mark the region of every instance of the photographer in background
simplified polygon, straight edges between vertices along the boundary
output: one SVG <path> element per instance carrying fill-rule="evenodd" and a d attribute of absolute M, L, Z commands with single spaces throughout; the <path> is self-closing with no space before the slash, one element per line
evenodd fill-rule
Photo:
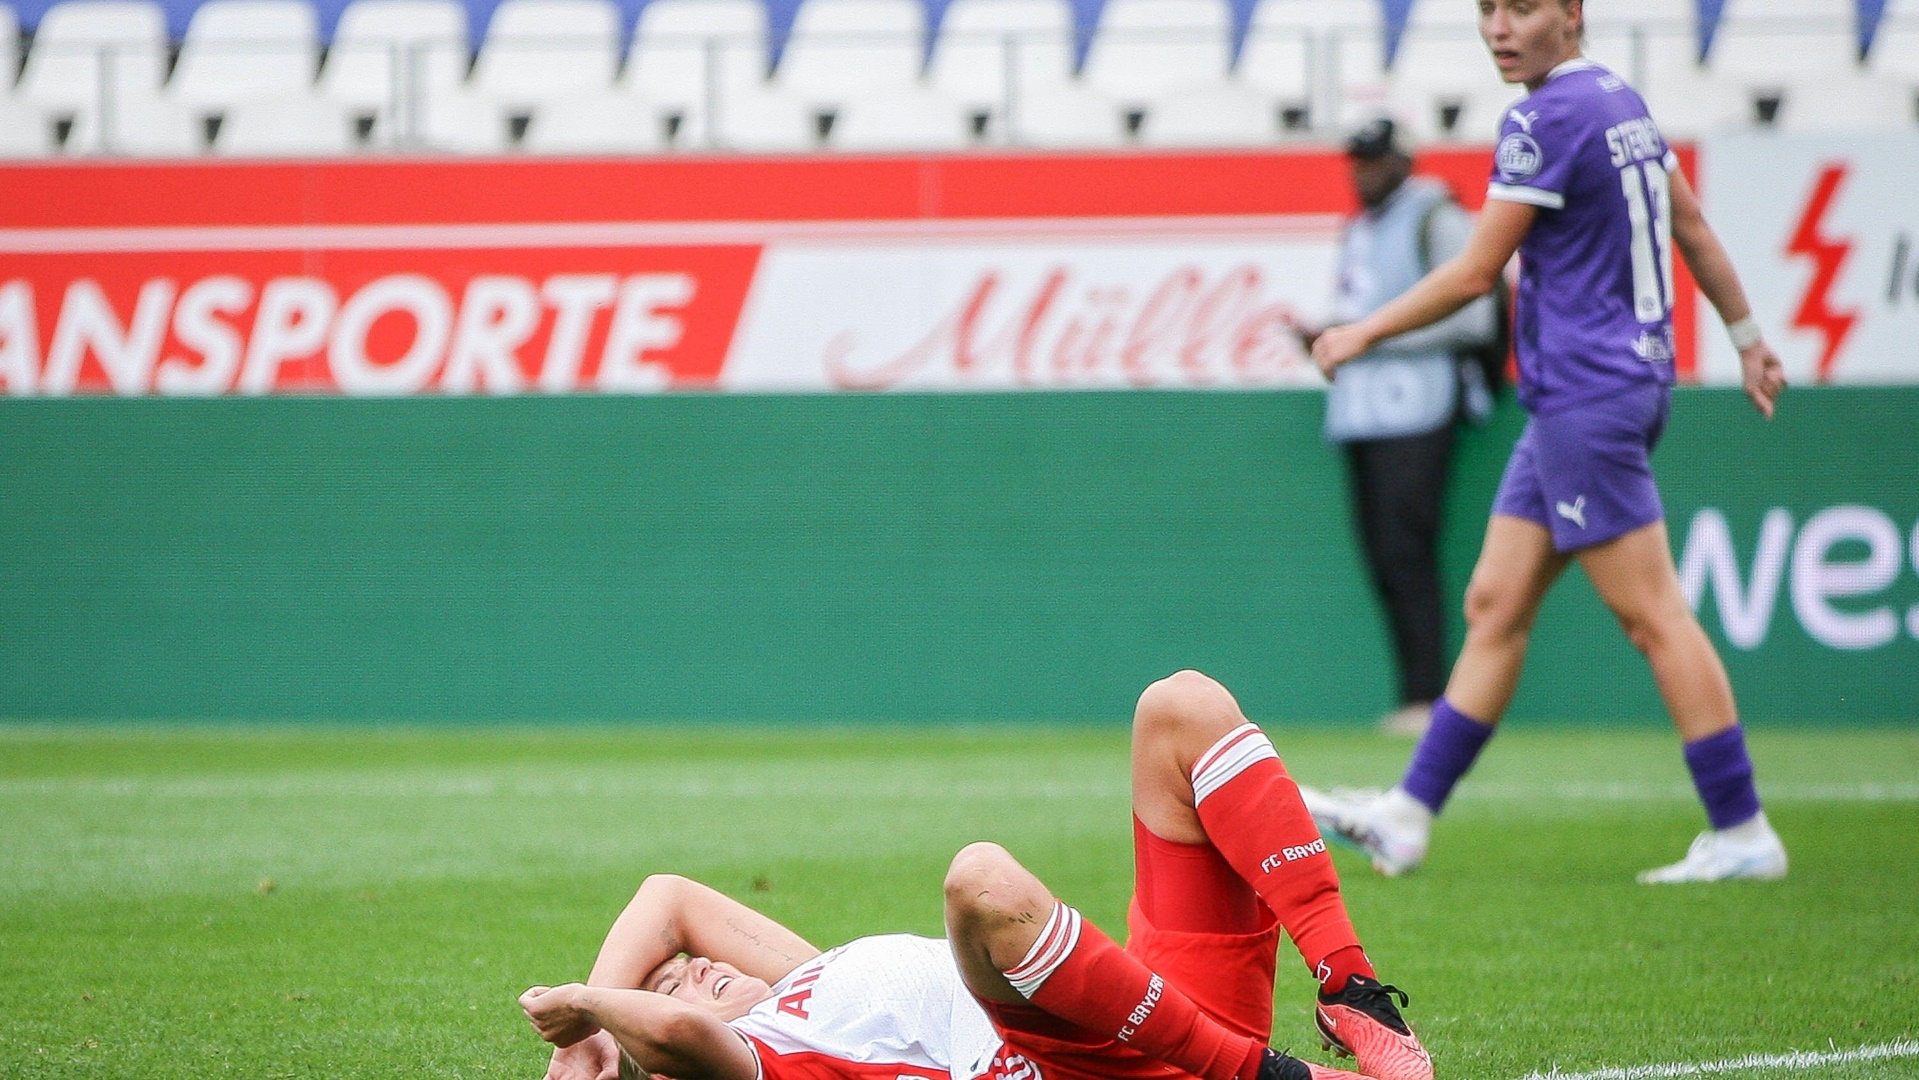
<path fill-rule="evenodd" d="M 1324 435 L 1344 449 L 1355 520 L 1372 583 L 1385 609 L 1399 678 L 1398 706 L 1381 720 L 1383 731 L 1412 736 L 1422 735 L 1446 680 L 1445 609 L 1439 578 L 1438 542 L 1457 422 L 1464 417 L 1482 423 L 1492 412 L 1492 388 L 1503 369 L 1508 339 L 1502 295 L 1498 292 L 1473 302 L 1440 322 L 1380 343 L 1340 370 L 1328 390 Z M 1342 240 L 1334 323 L 1350 323 L 1383 306 L 1464 248 L 1473 224 L 1442 181 L 1412 175 L 1413 162 L 1390 120 L 1381 118 L 1353 135 L 1346 146 L 1360 211 L 1347 225 Z M 1318 332 L 1301 330 L 1309 350 Z"/>

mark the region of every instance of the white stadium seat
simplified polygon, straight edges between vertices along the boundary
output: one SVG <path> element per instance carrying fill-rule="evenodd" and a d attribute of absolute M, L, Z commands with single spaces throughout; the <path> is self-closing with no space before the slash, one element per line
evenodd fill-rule
<path fill-rule="evenodd" d="M 605 154 L 658 152 L 669 147 L 664 122 L 658 110 L 636 96 L 608 92 L 564 98 L 543 105 L 532 117 L 523 144 L 529 152 L 553 154 Z"/>
<path fill-rule="evenodd" d="M 335 156 L 350 153 L 355 147 L 352 116 L 346 107 L 335 101 L 310 94 L 273 97 L 261 100 L 237 102 L 228 106 L 214 143 L 215 152 L 227 157 Z"/>
<path fill-rule="evenodd" d="M 610 0 L 505 0 L 494 11 L 468 81 L 471 92 L 511 107 L 529 107 L 571 94 L 610 90 L 618 67 L 621 41 L 618 10 Z"/>
<path fill-rule="evenodd" d="M 1139 135 L 1141 144 L 1166 147 L 1203 147 L 1269 144 L 1280 134 L 1278 106 L 1272 97 L 1236 84 L 1223 84 L 1172 91 L 1155 97 L 1146 112 Z"/>
<path fill-rule="evenodd" d="M 0 97 L 0 159 L 40 157 L 53 154 L 57 147 L 54 137 L 52 119 L 45 109 L 27 100 L 8 95 Z"/>
<path fill-rule="evenodd" d="M 1698 23 L 1692 0 L 1619 0 L 1615 4 L 1595 5 L 1587 14 L 1586 54 L 1625 78 L 1645 98 L 1652 116 L 1667 137 L 1698 138 L 1717 130 L 1749 125 L 1753 106 L 1735 86 L 1716 79 L 1698 58 Z"/>
<path fill-rule="evenodd" d="M 465 77 L 468 65 L 468 26 L 465 6 L 457 0 L 353 0 L 342 12 L 318 82 L 319 93 L 341 103 L 370 124 L 375 142 L 388 146 L 406 145 L 414 135 L 425 99 L 453 94 Z"/>
<path fill-rule="evenodd" d="M 1728 0 L 1709 58 L 1709 66 L 1715 77 L 1736 86 L 1754 104 L 1770 99 L 1777 102 L 1774 122 L 1788 130 L 1878 129 L 1900 126 L 1907 115 L 1895 87 L 1867 74 L 1859 57 L 1853 0 Z"/>
<path fill-rule="evenodd" d="M 195 154 L 206 144 L 198 116 L 162 95 L 169 46 L 164 16 L 158 5 L 138 0 L 68 0 L 49 9 L 41 19 L 17 92 L 43 108 L 68 130 L 62 148 L 68 152 L 106 152 L 154 156 Z"/>
<path fill-rule="evenodd" d="M 1007 99 L 1046 88 L 1065 86 L 1073 79 L 1073 12 L 1064 0 L 954 0 L 946 9 L 927 64 L 929 85 L 990 116 L 995 129 L 1003 126 Z"/>
<path fill-rule="evenodd" d="M 723 148 L 755 152 L 800 152 L 818 149 L 822 141 L 820 110 L 800 97 L 761 88 L 738 90 L 725 96 L 711 122 L 715 145 Z"/>
<path fill-rule="evenodd" d="M 1476 8 L 1460 0 L 1415 0 L 1390 72 L 1388 99 L 1392 113 L 1404 117 L 1414 137 L 1488 141 L 1495 137 L 1507 107 L 1525 93 L 1524 88 L 1504 83 L 1478 30 Z"/>
<path fill-rule="evenodd" d="M 1352 128 L 1383 111 L 1387 99 L 1383 20 L 1379 0 L 1261 0 L 1254 8 L 1236 72 L 1241 84 L 1270 93 L 1283 107 L 1304 108 L 1304 121 L 1316 131 L 1337 133 Z"/>
<path fill-rule="evenodd" d="M 773 80 L 781 90 L 797 95 L 817 107 L 832 108 L 848 93 L 906 89 L 918 83 L 925 54 L 925 10 L 920 0 L 806 0 L 800 6 Z"/>
<path fill-rule="evenodd" d="M 1082 78 L 1088 86 L 1130 106 L 1144 105 L 1155 96 L 1180 88 L 1223 84 L 1228 75 L 1231 56 L 1231 15 L 1224 0 L 1107 0 L 1086 56 Z"/>
<path fill-rule="evenodd" d="M 9 96 L 13 89 L 19 69 L 20 45 L 20 30 L 16 14 L 11 6 L 0 4 L 0 99 Z"/>
<path fill-rule="evenodd" d="M 932 90 L 908 89 L 847 96 L 840 101 L 829 135 L 828 145 L 839 150 L 926 151 L 963 149 L 973 141 L 970 118 L 966 107 L 956 100 Z"/>
<path fill-rule="evenodd" d="M 623 97 L 633 100 L 636 108 L 651 109 L 665 129 L 670 123 L 675 147 L 702 147 L 711 141 L 707 114 L 731 98 L 764 93 L 768 69 L 766 11 L 760 0 L 651 0 L 641 11 L 618 90 Z"/>
<path fill-rule="evenodd" d="M 1125 145 L 1128 140 L 1122 111 L 1114 99 L 1078 83 L 1038 89 L 1021 95 L 1012 104 L 1006 123 L 1008 141 L 1019 145 L 1064 149 L 1098 149 Z"/>
<path fill-rule="evenodd" d="M 1867 72 L 1891 86 L 1904 113 L 1904 123 L 1909 126 L 1919 122 L 1919 0 L 1888 0 L 1867 63 Z"/>
<path fill-rule="evenodd" d="M 173 98 L 191 105 L 220 109 L 240 101 L 310 92 L 317 69 L 319 48 L 317 15 L 307 0 L 208 0 L 195 10 L 182 43 L 169 90 Z"/>

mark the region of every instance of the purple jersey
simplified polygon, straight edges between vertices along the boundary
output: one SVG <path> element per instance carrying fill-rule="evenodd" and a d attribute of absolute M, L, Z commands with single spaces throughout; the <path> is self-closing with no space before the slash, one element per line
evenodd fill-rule
<path fill-rule="evenodd" d="M 1520 245 L 1520 280 L 1515 307 L 1514 334 L 1520 377 L 1518 396 L 1530 413 L 1545 414 L 1651 383 L 1670 385 L 1674 379 L 1671 313 L 1674 295 L 1669 176 L 1679 165 L 1638 94 L 1607 69 L 1580 57 L 1556 66 L 1540 88 L 1510 108 L 1502 124 L 1488 198 L 1533 204 L 1541 211 Z"/>

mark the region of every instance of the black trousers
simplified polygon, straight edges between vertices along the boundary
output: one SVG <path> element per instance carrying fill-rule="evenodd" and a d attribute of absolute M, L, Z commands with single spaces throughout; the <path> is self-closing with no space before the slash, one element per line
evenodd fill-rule
<path fill-rule="evenodd" d="M 1445 686 L 1444 634 L 1446 618 L 1439 574 L 1439 534 L 1455 436 L 1455 425 L 1449 424 L 1427 435 L 1344 443 L 1355 522 L 1374 589 L 1385 610 L 1398 669 L 1400 703 L 1427 702 L 1439 698 Z"/>

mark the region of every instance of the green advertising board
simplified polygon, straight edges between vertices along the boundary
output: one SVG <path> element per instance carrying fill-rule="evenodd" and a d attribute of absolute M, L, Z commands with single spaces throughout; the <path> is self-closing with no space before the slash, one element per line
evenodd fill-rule
<path fill-rule="evenodd" d="M 29 719 L 714 720 L 1123 720 L 1146 681 L 1187 665 L 1219 675 L 1261 720 L 1369 720 L 1392 702 L 1380 617 L 1358 566 L 1337 455 L 1318 439 L 1320 397 L 1310 393 L 1062 393 L 985 395 L 662 396 L 481 399 L 18 400 L 0 404 L 0 717 Z M 1915 721 L 1919 709 L 1919 389 L 1793 390 L 1777 422 L 1761 423 L 1736 391 L 1683 389 L 1658 458 L 1675 544 L 1751 720 Z M 1513 716 L 1528 720 L 1665 722 L 1644 665 L 1575 571 L 1548 601 Z M 1510 403 L 1494 426 L 1466 433 L 1449 513 L 1447 571 L 1456 598 L 1469 571 L 1499 468 L 1522 419 Z"/>

